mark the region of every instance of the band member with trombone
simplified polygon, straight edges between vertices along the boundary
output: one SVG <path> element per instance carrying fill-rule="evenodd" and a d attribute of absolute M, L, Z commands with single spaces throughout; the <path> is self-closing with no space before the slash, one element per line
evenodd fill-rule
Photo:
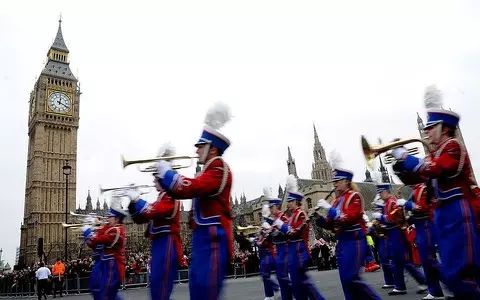
<path fill-rule="evenodd" d="M 275 268 L 275 259 L 276 253 L 272 242 L 272 238 L 271 233 L 272 229 L 271 225 L 266 222 L 263 222 L 259 235 L 258 240 L 257 238 L 256 243 L 259 249 L 260 265 L 260 273 L 262 277 L 264 287 L 265 297 L 267 297 L 263 300 L 274 300 L 274 293 L 279 290 L 279 286 L 277 282 L 271 278 L 271 273 Z"/>
<path fill-rule="evenodd" d="M 272 237 L 272 241 L 275 247 L 276 253 L 276 264 L 275 268 L 276 274 L 280 288 L 282 300 L 293 300 L 292 287 L 288 272 L 288 236 L 275 227 L 272 227 L 270 233 Z M 288 224 L 288 216 L 281 210 L 282 200 L 277 198 L 269 198 L 267 195 L 268 204 L 264 205 L 262 209 L 262 215 L 266 223 L 270 225 L 275 221 L 278 220 Z"/>
<path fill-rule="evenodd" d="M 228 260 L 233 258 L 233 245 L 232 216 L 230 204 L 230 195 L 232 183 L 232 174 L 228 165 L 224 160 L 222 156 L 230 145 L 230 140 L 217 130 L 230 120 L 231 116 L 229 107 L 222 103 L 218 103 L 207 112 L 205 120 L 205 125 L 200 138 L 196 144 L 200 164 L 204 164 L 202 171 L 194 178 L 188 178 L 181 175 L 172 169 L 171 163 L 165 160 L 161 160 L 156 164 L 158 181 L 171 197 L 178 199 L 192 199 L 191 221 L 192 235 L 192 255 L 189 272 L 190 299 L 218 299 L 222 291 L 224 278 L 227 272 Z"/>
<path fill-rule="evenodd" d="M 126 236 L 123 222 L 128 213 L 122 210 L 119 197 L 112 199 L 111 207 L 107 215 L 108 219 L 108 224 L 106 224 L 102 230 L 94 232 L 90 226 L 84 226 L 83 231 L 84 239 L 88 246 L 92 248 L 100 245 L 104 245 L 104 253 L 101 259 L 102 269 L 101 276 L 100 290 L 97 295 L 102 299 L 114 300 L 120 298 L 117 294 L 120 287 L 124 279 L 125 273 L 125 240 Z"/>
<path fill-rule="evenodd" d="M 287 207 L 292 213 L 287 223 L 277 218 L 273 223 L 273 226 L 277 227 L 280 231 L 288 236 L 289 271 L 292 284 L 293 295 L 297 300 L 316 299 L 325 299 L 311 280 L 307 274 L 310 252 L 308 244 L 309 236 L 309 224 L 306 212 L 301 209 L 303 195 L 298 190 L 297 179 L 292 175 L 287 176 L 286 195 Z"/>
<path fill-rule="evenodd" d="M 331 205 L 324 199 L 318 200 L 315 211 L 322 209 L 327 210 L 327 218 L 317 214 L 316 224 L 321 227 L 334 231 L 338 242 L 336 248 L 336 255 L 340 278 L 344 295 L 346 300 L 359 299 L 381 299 L 371 287 L 362 280 L 359 274 L 361 268 L 365 261 L 367 248 L 366 231 L 366 226 L 363 218 L 364 212 L 364 206 L 360 195 L 352 183 L 353 176 L 353 172 L 345 169 L 335 168 L 333 174 L 333 182 L 338 195 Z"/>
<path fill-rule="evenodd" d="M 403 176 L 422 176 L 430 181 L 435 199 L 438 201 L 434 213 L 434 222 L 439 232 L 438 245 L 441 262 L 443 280 L 455 297 L 459 299 L 480 299 L 480 245 L 478 228 L 480 212 L 480 194 L 478 186 L 472 177 L 472 172 L 469 155 L 464 146 L 456 138 L 456 131 L 460 118 L 456 112 L 442 109 L 442 93 L 434 86 L 428 86 L 424 98 L 427 111 L 427 121 L 424 130 L 428 137 L 428 144 L 430 152 L 428 159 L 421 159 L 409 154 L 404 147 L 398 147 L 392 150 L 392 155 L 398 160 L 397 171 L 406 174 Z"/>
<path fill-rule="evenodd" d="M 407 211 L 413 212 L 408 222 L 415 226 L 416 234 L 415 243 L 419 253 L 420 259 L 426 279 L 429 293 L 424 299 L 443 299 L 443 292 L 440 283 L 440 275 L 439 264 L 436 258 L 436 250 L 435 246 L 438 241 L 437 237 L 438 233 L 435 225 L 431 217 L 433 209 L 433 203 L 428 201 L 427 194 L 426 185 L 422 183 L 411 186 L 412 190 L 412 194 L 409 200 L 401 199 L 397 199 L 397 205 L 403 207 Z M 402 179 L 401 174 L 399 178 Z"/>
<path fill-rule="evenodd" d="M 134 222 L 140 224 L 149 222 L 147 232 L 148 238 L 152 241 L 151 246 L 151 281 L 150 288 L 152 300 L 169 300 L 173 289 L 174 281 L 177 277 L 178 266 L 182 264 L 183 256 L 180 232 L 181 228 L 180 221 L 180 211 L 181 201 L 172 199 L 161 186 L 158 181 L 157 173 L 153 172 L 155 188 L 159 193 L 156 201 L 150 204 L 146 201 L 140 198 L 140 194 L 135 190 L 129 190 L 125 191 L 125 195 L 131 200 L 129 207 L 129 212 Z M 166 146 L 163 152 L 160 156 L 172 156 L 174 151 Z"/>
<path fill-rule="evenodd" d="M 407 293 L 404 275 L 404 268 L 417 281 L 419 285 L 417 293 L 422 293 L 427 290 L 426 281 L 424 275 L 414 267 L 409 256 L 408 243 L 406 237 L 405 228 L 402 228 L 404 219 L 403 211 L 396 203 L 397 199 L 392 193 L 390 183 L 377 183 L 376 188 L 377 192 L 385 203 L 384 213 L 374 212 L 371 216 L 383 223 L 385 227 L 387 239 L 387 248 L 388 254 L 392 261 L 392 265 L 394 278 L 394 288 L 388 295 L 403 295 Z"/>

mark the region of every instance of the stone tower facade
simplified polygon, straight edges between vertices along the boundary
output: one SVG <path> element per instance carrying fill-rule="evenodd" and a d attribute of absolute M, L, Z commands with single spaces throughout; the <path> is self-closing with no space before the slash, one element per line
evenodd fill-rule
<path fill-rule="evenodd" d="M 332 176 L 332 170 L 330 165 L 327 159 L 324 148 L 321 144 L 317 133 L 315 125 L 313 125 L 314 133 L 314 141 L 313 154 L 314 160 L 312 164 L 312 168 L 311 177 L 312 179 L 321 180 L 325 182 L 331 180 Z"/>
<path fill-rule="evenodd" d="M 293 158 L 289 146 L 288 148 L 288 157 L 287 162 L 288 174 L 294 175 L 297 179 L 298 178 L 295 161 Z"/>
<path fill-rule="evenodd" d="M 38 261 L 37 252 L 37 243 L 39 238 L 43 238 L 45 256 L 63 258 L 65 239 L 65 231 L 61 225 L 66 219 L 65 210 L 75 210 L 76 196 L 77 144 L 77 133 L 79 125 L 80 88 L 79 83 L 69 67 L 69 51 L 63 38 L 60 19 L 56 36 L 54 41 L 47 53 L 47 62 L 36 82 L 30 95 L 30 103 L 28 127 L 28 148 L 24 215 L 21 228 L 20 254 L 24 263 L 28 264 Z M 68 185 L 68 200 L 66 190 L 66 179 L 61 168 L 68 162 L 71 167 Z M 78 236 L 69 233 L 69 243 L 78 244 Z"/>

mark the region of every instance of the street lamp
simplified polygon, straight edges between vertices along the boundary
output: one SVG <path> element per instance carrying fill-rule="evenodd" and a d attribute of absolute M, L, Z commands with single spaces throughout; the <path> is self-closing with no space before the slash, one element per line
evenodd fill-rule
<path fill-rule="evenodd" d="M 66 182 L 65 187 L 65 193 L 66 197 L 65 202 L 65 223 L 68 223 L 68 188 L 69 176 L 71 173 L 71 167 L 68 163 L 67 159 L 66 162 L 64 166 L 62 167 Z M 64 259 L 65 263 L 67 261 L 68 251 L 68 228 L 65 228 L 65 232 Z"/>

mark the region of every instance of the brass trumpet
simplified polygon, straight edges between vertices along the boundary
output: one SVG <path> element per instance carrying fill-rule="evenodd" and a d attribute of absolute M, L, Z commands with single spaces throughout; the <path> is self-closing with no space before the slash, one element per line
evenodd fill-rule
<path fill-rule="evenodd" d="M 415 138 L 403 140 L 396 141 L 389 144 L 372 147 L 368 142 L 363 134 L 361 137 L 361 142 L 362 148 L 366 161 L 369 162 L 379 155 L 392 149 L 403 146 L 410 143 L 419 142 L 427 146 L 428 148 L 428 143 L 422 139 Z M 411 151 L 413 152 L 415 150 L 408 150 Z"/>
<path fill-rule="evenodd" d="M 103 187 L 99 186 L 100 191 L 102 194 L 106 192 L 113 191 L 127 190 L 132 189 L 151 188 L 156 187 L 153 185 L 136 185 L 133 184 L 129 185 L 120 187 L 108 188 L 101 188 Z"/>
<path fill-rule="evenodd" d="M 197 156 L 173 156 L 157 157 L 148 159 L 132 160 L 126 160 L 122 155 L 122 163 L 124 168 L 125 168 L 130 165 L 135 164 L 140 164 L 151 163 L 156 162 L 162 160 L 168 161 L 177 160 L 190 160 L 190 164 L 188 165 L 176 165 L 172 166 L 172 169 L 176 169 L 187 168 L 191 167 L 193 164 L 193 160 L 200 158 Z M 149 166 L 141 172 L 152 172 L 155 170 L 153 166 Z"/>
<path fill-rule="evenodd" d="M 261 228 L 262 227 L 250 225 L 246 227 L 238 226 L 236 226 L 236 230 L 238 234 L 242 233 L 247 236 L 258 232 Z"/>
<path fill-rule="evenodd" d="M 81 218 L 85 218 L 89 217 L 101 219 L 105 218 L 105 217 L 92 214 L 78 214 L 71 211 L 70 214 L 71 216 Z"/>
<path fill-rule="evenodd" d="M 387 164 L 391 164 L 396 162 L 396 159 L 389 153 L 387 153 L 384 157 L 384 163 Z M 420 153 L 420 151 L 418 147 L 414 147 L 414 148 L 407 149 L 408 153 L 411 155 L 416 155 Z"/>

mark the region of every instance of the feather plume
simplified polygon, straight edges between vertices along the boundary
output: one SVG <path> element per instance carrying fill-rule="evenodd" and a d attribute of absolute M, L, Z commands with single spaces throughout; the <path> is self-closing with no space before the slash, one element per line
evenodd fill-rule
<path fill-rule="evenodd" d="M 230 107 L 226 104 L 222 102 L 217 102 L 208 110 L 206 115 L 205 118 L 204 123 L 210 127 L 216 130 L 220 129 L 222 127 L 231 120 L 232 117 Z"/>
<path fill-rule="evenodd" d="M 167 142 L 161 146 L 158 153 L 158 157 L 163 157 L 174 156 L 176 151 L 174 146 L 169 142 Z"/>
<path fill-rule="evenodd" d="M 293 175 L 291 174 L 287 176 L 286 183 L 286 191 L 291 192 L 298 192 L 298 185 L 297 178 Z"/>
<path fill-rule="evenodd" d="M 342 159 L 340 153 L 338 153 L 335 149 L 330 152 L 329 159 L 331 168 L 334 169 L 341 168 L 342 166 Z"/>
<path fill-rule="evenodd" d="M 441 91 L 435 86 L 437 85 L 431 85 L 426 87 L 424 97 L 424 104 L 426 109 L 433 108 L 442 108 L 443 104 L 443 95 Z"/>
<path fill-rule="evenodd" d="M 263 190 L 263 194 L 266 199 L 271 199 L 271 192 L 269 187 L 264 187 Z"/>

